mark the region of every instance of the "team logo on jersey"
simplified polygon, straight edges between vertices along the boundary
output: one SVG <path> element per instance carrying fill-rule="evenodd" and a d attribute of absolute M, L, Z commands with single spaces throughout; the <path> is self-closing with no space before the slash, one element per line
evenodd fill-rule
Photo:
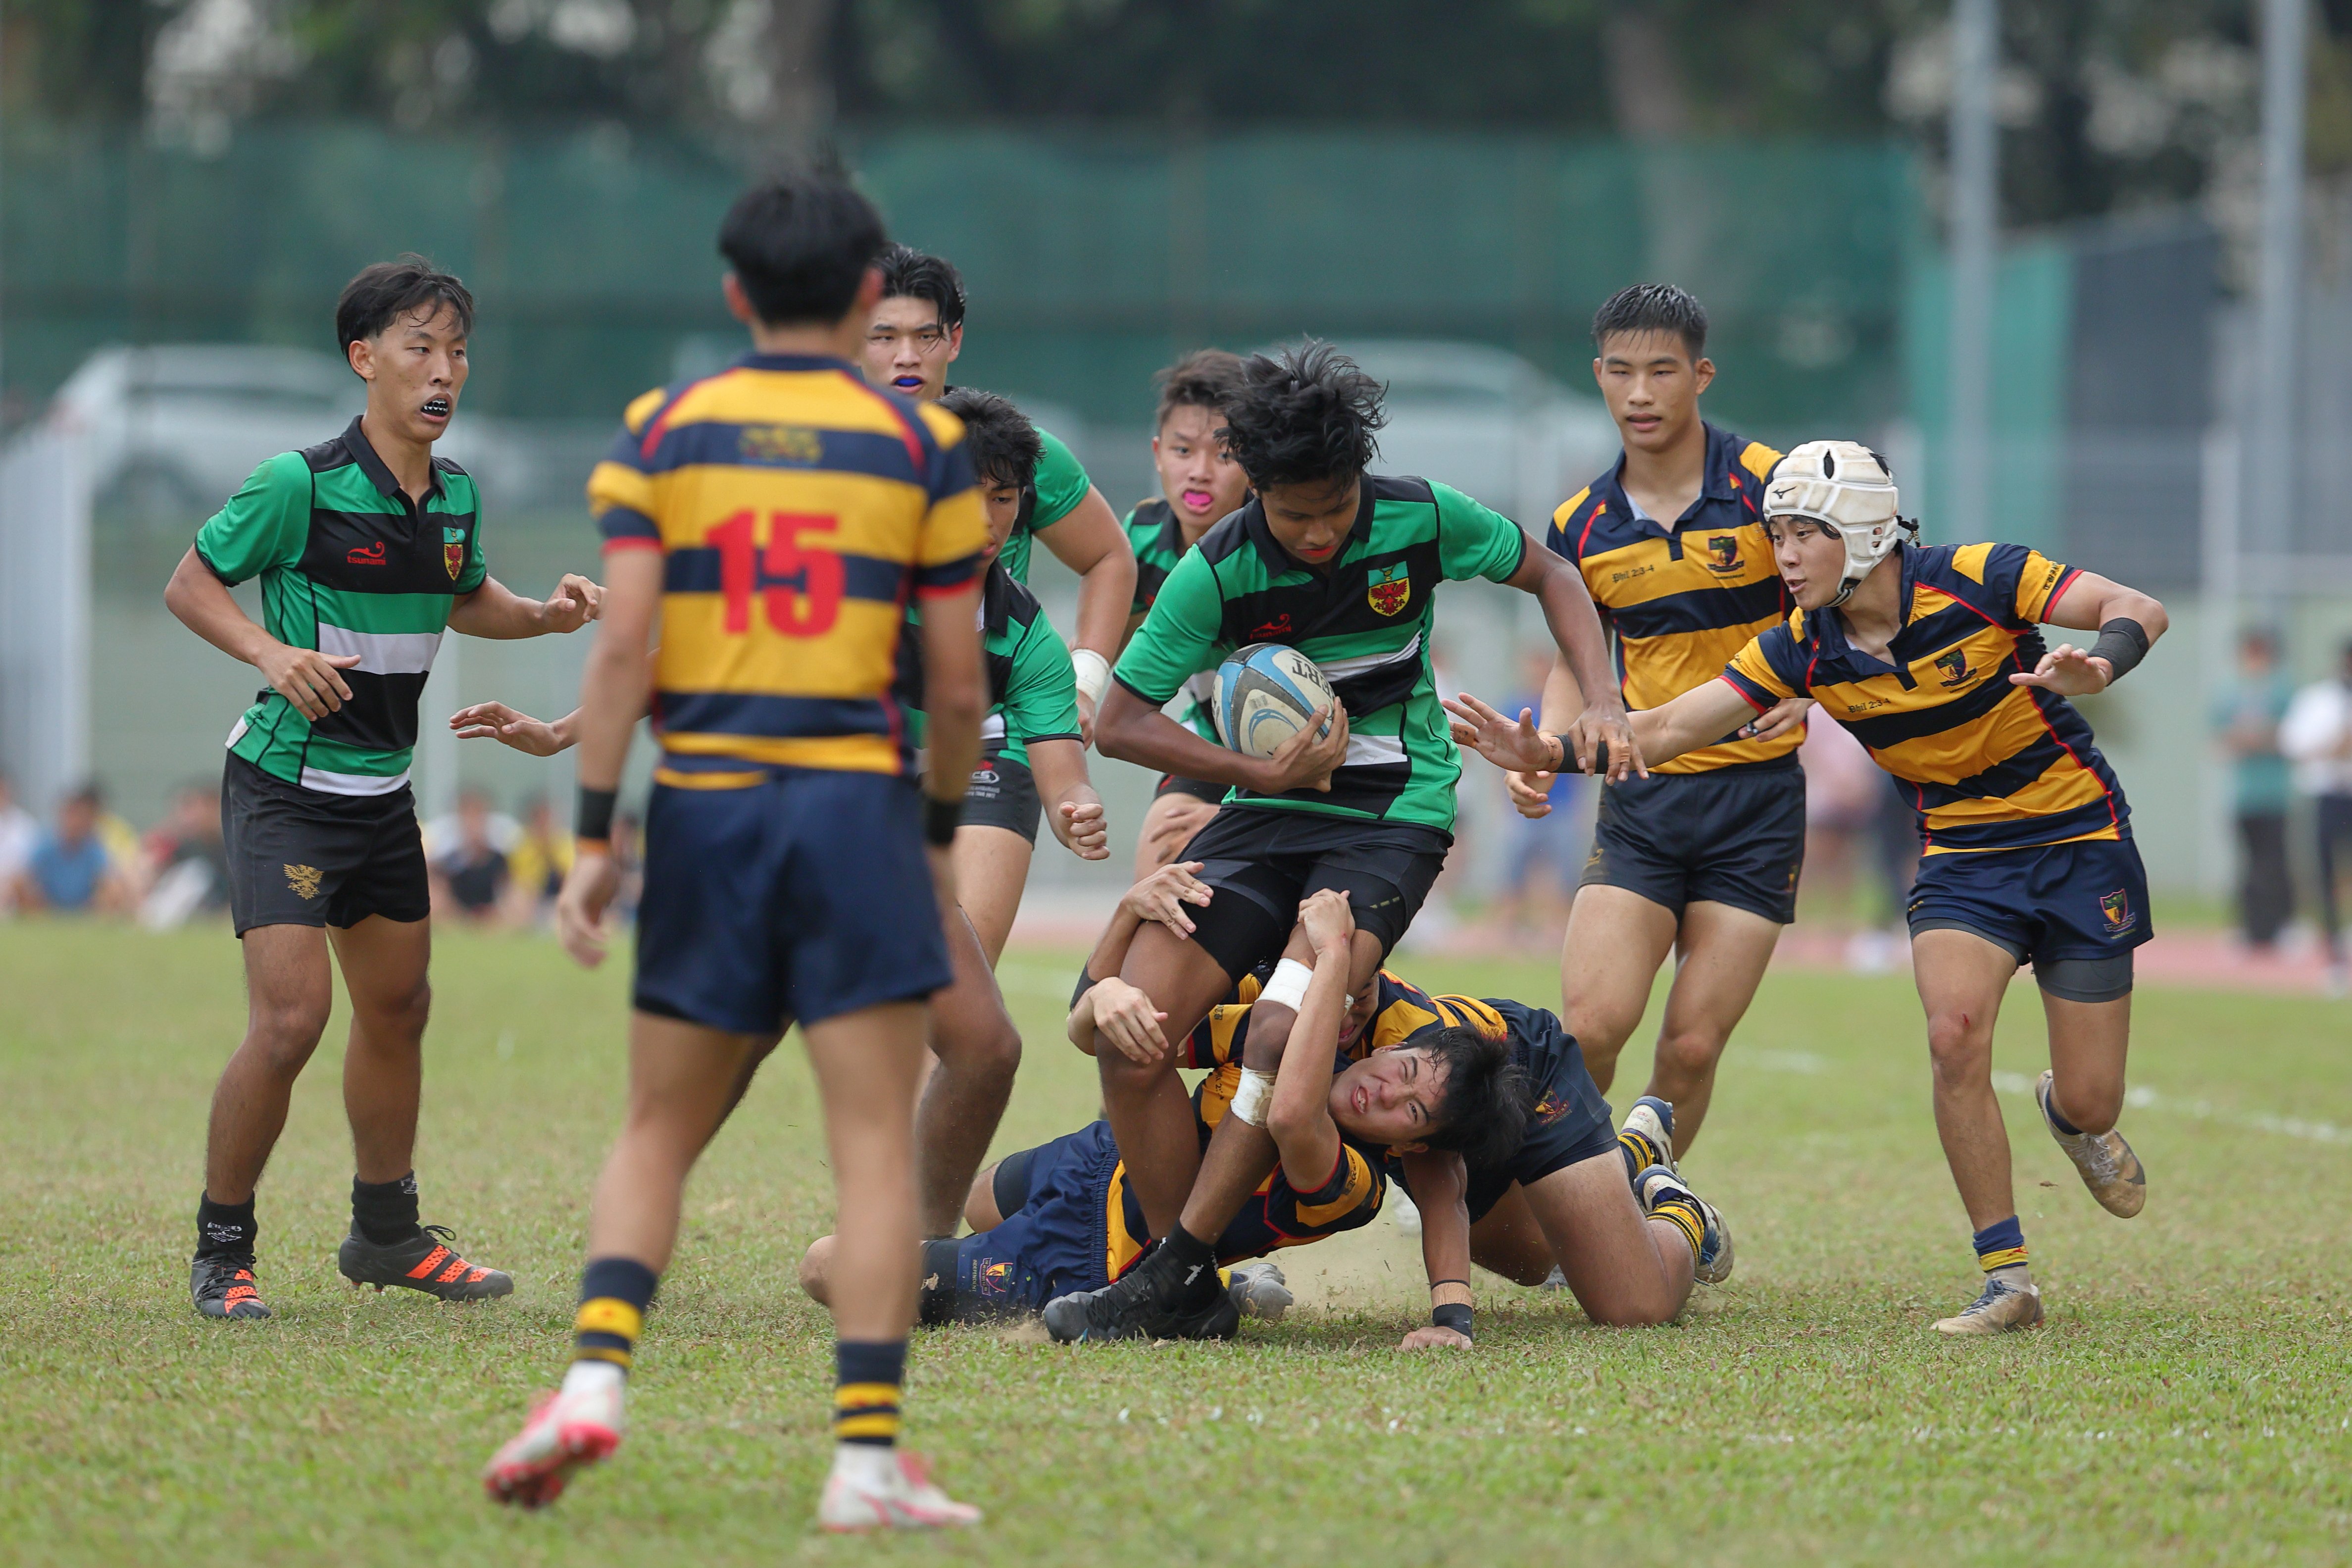
<path fill-rule="evenodd" d="M 2136 923 L 2136 915 L 2130 907 L 2126 891 L 2122 889 L 2099 898 L 2098 904 L 2109 934 L 2118 936 L 2129 931 Z"/>
<path fill-rule="evenodd" d="M 744 426 L 739 433 L 739 452 L 751 460 L 813 465 L 822 460 L 824 441 L 816 430 L 786 425 Z"/>
<path fill-rule="evenodd" d="M 282 867 L 289 889 L 298 897 L 307 901 L 314 899 L 319 895 L 321 874 L 320 868 L 308 865 L 287 864 Z"/>
<path fill-rule="evenodd" d="M 1410 569 L 1408 563 L 1399 562 L 1386 568 L 1373 567 L 1369 571 L 1367 594 L 1370 605 L 1382 616 L 1395 616 L 1406 607 L 1411 595 Z"/>
<path fill-rule="evenodd" d="M 1706 547 L 1711 558 L 1706 563 L 1710 571 L 1717 574 L 1729 574 L 1743 570 L 1746 564 L 1740 553 L 1738 536 L 1734 534 L 1721 534 L 1708 537 L 1706 542 Z"/>
<path fill-rule="evenodd" d="M 1252 629 L 1249 635 L 1249 641 L 1277 641 L 1292 637 L 1295 633 L 1290 614 L 1285 611 L 1273 619 Z"/>
<path fill-rule="evenodd" d="M 1935 667 L 1946 674 L 1940 685 L 1947 689 L 1957 689 L 1966 684 L 1975 674 L 1969 665 L 1964 648 L 1954 648 L 1938 657 L 1935 661 Z"/>
<path fill-rule="evenodd" d="M 385 542 L 382 541 L 376 541 L 365 546 L 352 548 L 347 553 L 347 563 L 356 565 L 385 565 L 387 561 Z"/>
<path fill-rule="evenodd" d="M 1009 1290 L 1011 1262 L 984 1263 L 977 1274 L 977 1282 L 981 1293 L 984 1295 L 1003 1295 Z"/>
<path fill-rule="evenodd" d="M 443 559 L 449 576 L 453 582 L 461 574 L 464 559 L 466 534 L 463 529 L 444 526 Z"/>

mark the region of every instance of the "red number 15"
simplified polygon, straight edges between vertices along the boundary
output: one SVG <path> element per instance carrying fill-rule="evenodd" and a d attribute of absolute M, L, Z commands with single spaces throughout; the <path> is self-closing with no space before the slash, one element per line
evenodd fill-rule
<path fill-rule="evenodd" d="M 790 637 L 814 637 L 830 630 L 837 619 L 845 584 L 844 564 L 837 552 L 803 544 L 803 534 L 835 532 L 838 520 L 830 515 L 769 513 L 769 536 L 763 553 L 754 543 L 755 513 L 745 509 L 710 530 L 708 538 L 719 551 L 726 632 L 739 635 L 750 631 L 751 600 L 756 592 L 762 600 L 766 619 L 776 631 Z"/>

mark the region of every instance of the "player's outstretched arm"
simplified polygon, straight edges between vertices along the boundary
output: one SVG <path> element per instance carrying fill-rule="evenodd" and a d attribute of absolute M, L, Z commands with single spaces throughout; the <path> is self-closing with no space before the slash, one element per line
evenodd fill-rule
<path fill-rule="evenodd" d="M 2062 643 L 2043 654 L 2033 671 L 2011 674 L 2011 684 L 2041 687 L 2067 696 L 2096 694 L 2132 668 L 2168 626 L 2168 616 L 2160 603 L 2149 595 L 2090 572 L 2078 573 L 2045 607 L 2042 619 L 2048 624 L 2078 630 L 2098 629 L 2101 637 L 2092 644 Z"/>
<path fill-rule="evenodd" d="M 644 710 L 650 682 L 650 648 L 659 615 L 666 555 L 659 550 L 616 549 L 609 557 L 609 583 L 601 595 L 599 628 L 584 670 L 580 705 L 572 716 L 578 742 L 576 771 L 580 792 L 575 858 L 557 900 L 556 926 L 560 941 L 575 961 L 590 968 L 602 963 L 605 951 L 604 914 L 620 882 L 610 847 L 610 826 L 615 797 L 635 724 Z"/>
<path fill-rule="evenodd" d="M 518 751 L 542 757 L 555 754 L 575 744 L 578 709 L 551 722 L 540 721 L 500 702 L 491 701 L 466 706 L 449 718 L 449 727 L 458 739 L 491 739 Z"/>
<path fill-rule="evenodd" d="M 1638 773 L 1646 777 L 1648 765 L 1717 742 L 1735 732 L 1748 739 L 1765 723 L 1737 688 L 1718 679 L 1692 689 L 1658 709 L 1637 710 L 1629 717 L 1642 752 Z M 1475 751 L 1500 768 L 1515 772 L 1559 771 L 1568 753 L 1563 738 L 1539 728 L 1531 710 L 1523 709 L 1516 717 L 1504 714 L 1471 693 L 1444 700 L 1456 743 Z"/>
<path fill-rule="evenodd" d="M 1585 704 L 1560 733 L 1581 771 L 1592 772 L 1600 747 L 1608 747 L 1608 775 L 1612 783 L 1643 773 L 1643 756 L 1630 723 L 1609 658 L 1606 637 L 1589 592 L 1580 574 L 1562 557 L 1531 543 L 1508 584 L 1537 595 L 1555 642 Z"/>
<path fill-rule="evenodd" d="M 496 640 L 509 640 L 572 631 L 599 617 L 606 590 L 580 574 L 566 574 L 545 601 L 532 601 L 516 595 L 494 579 L 485 578 L 480 587 L 456 599 L 448 619 L 448 627 L 464 635 Z"/>
<path fill-rule="evenodd" d="M 1294 1189 L 1309 1194 L 1329 1184 L 1340 1154 L 1340 1136 L 1329 1110 L 1331 1069 L 1348 1004 L 1346 990 L 1352 964 L 1355 925 L 1346 893 L 1326 888 L 1301 903 L 1299 925 L 1315 952 L 1314 971 L 1285 1045 L 1264 1124 L 1275 1141 L 1285 1176 Z"/>
<path fill-rule="evenodd" d="M 1034 535 L 1080 578 L 1073 652 L 1092 653 L 1094 659 L 1082 659 L 1079 700 L 1082 722 L 1090 739 L 1108 683 L 1110 662 L 1117 658 L 1125 640 L 1137 577 L 1137 565 L 1132 547 L 1113 509 L 1097 488 L 1089 486 L 1087 495 L 1068 514 Z"/>
<path fill-rule="evenodd" d="M 1475 1300 L 1469 1282 L 1471 1256 L 1470 1222 L 1466 1207 L 1467 1169 L 1459 1152 L 1421 1149 L 1402 1155 L 1410 1186 L 1423 1219 L 1423 1248 L 1433 1309 L 1450 1306 L 1471 1307 Z M 1412 1330 L 1402 1342 L 1400 1349 L 1470 1348 L 1474 1340 L 1460 1329 L 1434 1322 Z"/>
<path fill-rule="evenodd" d="M 164 592 L 165 606 L 190 629 L 225 653 L 257 668 L 270 685 L 306 719 L 316 721 L 337 710 L 352 694 L 340 672 L 358 665 L 361 655 L 332 656 L 284 645 L 248 617 L 194 546 L 184 553 Z"/>
<path fill-rule="evenodd" d="M 1035 783 L 1045 805 L 1045 818 L 1056 839 L 1079 858 L 1095 861 L 1108 858 L 1108 825 L 1102 803 L 1088 776 L 1082 742 L 1050 739 L 1028 742 L 1027 750 Z"/>
<path fill-rule="evenodd" d="M 1167 1053 L 1167 1044 L 1158 1026 L 1166 1016 L 1153 1008 L 1147 994 L 1118 977 L 1129 946 L 1144 922 L 1158 921 L 1182 939 L 1195 929 L 1185 906 L 1207 907 L 1213 891 L 1198 879 L 1202 862 L 1180 862 L 1162 867 L 1132 886 L 1122 897 L 1086 966 L 1086 984 L 1076 1000 L 1065 1026 L 1069 1038 L 1083 1053 L 1094 1055 L 1096 1029 L 1103 1028 L 1124 1053 L 1139 1061 L 1155 1061 Z"/>

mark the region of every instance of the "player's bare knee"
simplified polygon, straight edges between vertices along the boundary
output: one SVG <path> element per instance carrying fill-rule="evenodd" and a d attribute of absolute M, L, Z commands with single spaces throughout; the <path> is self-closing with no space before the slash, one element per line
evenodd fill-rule
<path fill-rule="evenodd" d="M 301 1070 L 321 1040 L 330 1017 L 331 997 L 322 988 L 317 992 L 278 996 L 255 995 L 250 1001 L 248 1028 L 243 1051 L 271 1070 L 289 1079 Z"/>
<path fill-rule="evenodd" d="M 1990 1029 L 1971 1014 L 1958 1010 L 1941 1010 L 1930 1013 L 1927 1021 L 1927 1041 L 1932 1068 L 1939 1082 L 1956 1084 L 1983 1078 L 1989 1068 L 1991 1040 Z"/>
<path fill-rule="evenodd" d="M 2114 1128 L 2124 1106 L 2125 1083 L 2119 1075 L 2102 1073 L 2088 1075 L 2078 1072 L 2054 1079 L 2053 1089 L 2057 1110 L 2069 1124 L 2084 1132 L 2103 1133 Z"/>
<path fill-rule="evenodd" d="M 1654 1068 L 1661 1079 L 1679 1085 L 1695 1087 L 1712 1076 L 1726 1042 L 1711 1031 L 1682 1030 L 1662 1033 L 1656 1047 Z"/>
<path fill-rule="evenodd" d="M 835 1237 L 828 1235 L 815 1238 L 805 1250 L 799 1264 L 799 1283 L 804 1293 L 818 1303 L 829 1306 L 829 1271 Z"/>

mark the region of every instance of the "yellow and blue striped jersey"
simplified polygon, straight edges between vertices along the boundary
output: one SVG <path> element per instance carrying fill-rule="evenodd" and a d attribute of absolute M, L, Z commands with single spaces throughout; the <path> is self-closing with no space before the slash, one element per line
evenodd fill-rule
<path fill-rule="evenodd" d="M 1614 640 L 1622 699 L 1629 709 L 1656 708 L 1717 678 L 1727 661 L 1753 637 L 1779 622 L 1790 609 L 1760 521 L 1765 484 L 1781 453 L 1709 425 L 1703 493 L 1684 517 L 1668 524 L 1638 514 L 1622 486 L 1622 461 L 1555 510 L 1547 546 L 1576 564 Z M 1694 750 L 1651 770 L 1662 773 L 1693 773 L 1739 764 L 1789 759 L 1801 741 L 1802 729 L 1771 742 L 1737 741 Z"/>
<path fill-rule="evenodd" d="M 713 788 L 756 782 L 766 766 L 901 774 L 909 766 L 902 713 L 888 693 L 909 595 L 955 593 L 973 581 L 988 533 L 960 421 L 948 412 L 872 389 L 850 363 L 824 356 L 752 353 L 711 377 L 647 393 L 631 404 L 613 448 L 591 474 L 587 493 L 608 548 L 657 548 L 665 553 L 662 624 L 652 711 L 667 782 Z"/>
<path fill-rule="evenodd" d="M 1851 647 L 1837 612 L 1799 613 L 1748 643 L 1723 675 L 1759 711 L 1790 696 L 1810 696 L 1861 741 L 1882 768 L 1904 783 L 1920 818 L 1927 853 L 2005 849 L 2124 837 L 2129 809 L 2081 713 L 2059 694 L 2010 683 L 2010 674 L 2033 670 L 2046 648 L 2036 626 L 2080 574 L 2020 544 L 1906 547 L 1900 552 L 1902 624 L 1884 662 Z"/>

